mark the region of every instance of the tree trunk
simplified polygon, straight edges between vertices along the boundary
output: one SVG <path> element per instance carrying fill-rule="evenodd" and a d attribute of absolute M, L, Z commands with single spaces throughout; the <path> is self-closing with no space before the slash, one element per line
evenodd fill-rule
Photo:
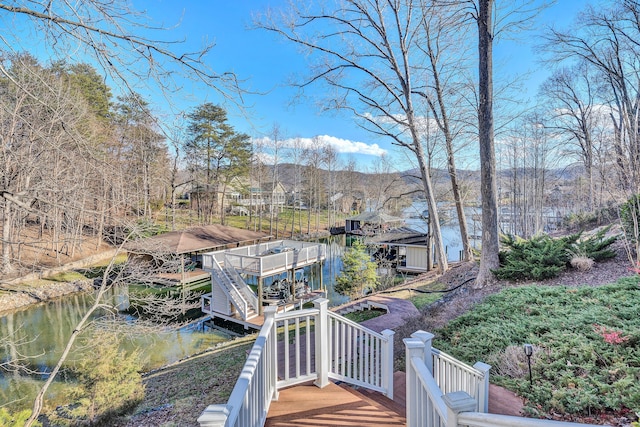
<path fill-rule="evenodd" d="M 493 39 L 491 14 L 493 7 L 493 0 L 479 0 L 478 30 L 479 34 L 479 108 L 478 112 L 479 124 L 479 141 L 482 205 L 482 248 L 479 272 L 474 287 L 481 288 L 490 283 L 494 278 L 492 270 L 499 268 L 499 247 L 497 209 L 497 191 L 495 157 L 493 118 L 492 46 Z"/>
<path fill-rule="evenodd" d="M 13 270 L 13 267 L 11 261 L 11 235 L 12 215 L 11 202 L 5 198 L 5 206 L 3 214 L 3 219 L 2 246 L 2 272 L 7 273 Z"/>

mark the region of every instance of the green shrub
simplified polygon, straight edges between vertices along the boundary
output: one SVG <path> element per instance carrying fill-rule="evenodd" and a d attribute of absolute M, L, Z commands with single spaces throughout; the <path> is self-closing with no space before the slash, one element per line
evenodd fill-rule
<path fill-rule="evenodd" d="M 625 234 L 628 240 L 635 243 L 640 239 L 640 194 L 638 194 L 633 196 L 625 203 L 620 208 L 620 217 Z"/>
<path fill-rule="evenodd" d="M 0 426 L 5 427 L 20 427 L 24 426 L 27 420 L 30 416 L 32 412 L 31 410 L 23 410 L 19 412 L 14 413 L 10 413 L 6 408 L 0 407 Z M 39 427 L 42 425 L 40 422 L 36 422 L 32 425 Z"/>
<path fill-rule="evenodd" d="M 126 413 L 135 407 L 144 397 L 144 387 L 140 373 L 142 367 L 142 363 L 139 352 L 127 353 L 119 349 L 119 339 L 114 333 L 97 332 L 91 340 L 94 344 L 85 351 L 89 354 L 85 355 L 74 369 L 78 379 L 78 387 L 72 392 L 73 404 L 57 408 L 55 414 L 51 414 L 51 419 L 58 425 L 91 425 L 103 423 L 107 423 L 110 418 Z"/>
<path fill-rule="evenodd" d="M 377 267 L 376 263 L 371 261 L 371 257 L 366 250 L 366 246 L 358 239 L 353 241 L 352 246 L 345 251 L 342 259 L 343 265 L 341 273 L 336 279 L 335 288 L 336 292 L 353 297 L 365 295 L 366 291 L 375 289 L 378 282 L 376 269 Z"/>
<path fill-rule="evenodd" d="M 527 240 L 518 238 L 508 234 L 501 239 L 502 243 L 509 250 L 500 252 L 500 260 L 501 266 L 493 272 L 499 279 L 508 280 L 524 280 L 529 279 L 542 280 L 554 277 L 566 268 L 569 258 L 567 251 L 567 245 L 572 240 L 568 238 L 558 239 L 553 239 L 546 235 L 535 236 Z"/>
<path fill-rule="evenodd" d="M 599 231 L 585 239 L 581 240 L 579 239 L 570 246 L 570 251 L 574 253 L 591 259 L 597 262 L 616 257 L 616 253 L 608 248 L 618 239 L 618 235 L 607 237 L 605 237 L 606 233 L 611 229 L 611 225 L 600 229 Z"/>
<path fill-rule="evenodd" d="M 545 235 L 535 236 L 527 240 L 510 235 L 503 236 L 501 242 L 508 249 L 500 252 L 500 268 L 494 271 L 497 278 L 505 280 L 543 280 L 555 277 L 569 265 L 572 258 L 577 255 L 599 261 L 615 257 L 616 253 L 608 247 L 617 240 L 617 236 L 604 237 L 611 227 L 601 228 L 597 233 L 581 240 L 582 232 L 575 233 L 570 235 L 555 239 Z"/>
<path fill-rule="evenodd" d="M 494 362 L 492 380 L 515 391 L 527 401 L 528 412 L 539 416 L 553 412 L 587 414 L 592 411 L 615 411 L 621 408 L 627 408 L 634 412 L 640 412 L 640 355 L 637 350 L 640 343 L 640 319 L 636 308 L 640 306 L 639 277 L 629 277 L 611 285 L 577 288 L 538 286 L 527 286 L 505 290 L 489 298 L 436 332 L 435 346 L 467 363 L 474 363 L 479 360 Z M 533 387 L 529 383 L 528 372 L 523 370 L 520 378 L 513 378 L 514 369 L 499 364 L 514 362 L 504 357 L 504 351 L 513 346 L 522 349 L 523 343 L 531 343 L 537 349 L 533 367 Z"/>

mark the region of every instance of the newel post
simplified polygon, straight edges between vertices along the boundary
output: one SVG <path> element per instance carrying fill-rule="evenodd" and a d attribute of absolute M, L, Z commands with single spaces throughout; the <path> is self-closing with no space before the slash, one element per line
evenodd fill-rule
<path fill-rule="evenodd" d="M 393 381 L 394 367 L 394 336 L 395 332 L 386 328 L 382 333 L 385 340 L 382 350 L 381 360 L 382 380 L 382 386 L 386 391 L 385 395 L 390 399 L 393 400 L 393 389 L 394 385 Z"/>
<path fill-rule="evenodd" d="M 328 304 L 329 300 L 325 298 L 321 298 L 314 301 L 314 307 L 320 311 L 315 322 L 315 358 L 317 379 L 314 383 L 317 387 L 322 388 L 328 385 L 329 381 L 328 377 L 330 356 L 329 352 L 328 333 L 329 322 L 328 315 Z"/>
<path fill-rule="evenodd" d="M 458 415 L 462 412 L 473 412 L 476 407 L 476 402 L 468 393 L 461 391 L 454 392 L 443 395 L 443 400 L 447 408 L 446 427 L 458 427 Z"/>
<path fill-rule="evenodd" d="M 405 338 L 403 341 L 405 345 L 406 363 L 405 361 L 406 381 L 406 423 L 407 427 L 417 427 L 419 422 L 418 416 L 419 404 L 417 400 L 418 392 L 418 375 L 413 366 L 412 359 L 417 358 L 422 359 L 424 354 L 424 344 L 419 338 Z"/>
<path fill-rule="evenodd" d="M 201 427 L 224 427 L 229 415 L 231 407 L 225 404 L 216 404 L 214 405 L 210 405 L 205 409 L 197 420 Z"/>
<path fill-rule="evenodd" d="M 483 377 L 482 381 L 479 385 L 478 402 L 478 406 L 477 411 L 479 412 L 488 413 L 489 391 L 489 372 L 492 366 L 482 362 L 478 362 L 472 367 L 483 373 Z"/>
<path fill-rule="evenodd" d="M 275 318 L 277 311 L 277 307 L 273 306 L 269 306 L 264 309 L 264 316 L 265 320 L 264 324 L 271 324 L 271 330 L 269 333 L 267 341 L 265 344 L 268 359 L 266 373 L 269 386 L 268 389 L 273 391 L 272 400 L 277 400 L 278 398 L 277 380 L 278 376 L 278 360 L 277 349 L 278 345 L 277 340 L 277 327 Z"/>
<path fill-rule="evenodd" d="M 412 338 L 416 338 L 422 341 L 424 345 L 424 354 L 423 359 L 426 366 L 429 371 L 433 376 L 433 368 L 432 345 L 432 341 L 434 337 L 434 334 L 425 331 L 419 330 L 410 335 Z"/>

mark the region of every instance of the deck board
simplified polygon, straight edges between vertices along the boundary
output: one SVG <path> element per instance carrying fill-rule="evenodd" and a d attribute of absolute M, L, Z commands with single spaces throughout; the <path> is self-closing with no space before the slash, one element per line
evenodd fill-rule
<path fill-rule="evenodd" d="M 280 391 L 278 400 L 271 403 L 265 427 L 314 426 L 366 426 L 397 427 L 406 425 L 406 418 L 378 403 L 356 392 L 345 389 L 331 382 L 330 384 L 321 389 L 312 384 L 306 384 L 285 389 Z"/>

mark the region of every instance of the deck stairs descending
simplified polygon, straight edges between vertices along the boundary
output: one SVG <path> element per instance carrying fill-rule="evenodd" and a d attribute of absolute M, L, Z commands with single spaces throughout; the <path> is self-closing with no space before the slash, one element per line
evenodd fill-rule
<path fill-rule="evenodd" d="M 327 386 L 321 389 L 312 384 L 305 384 L 286 389 L 280 391 L 278 400 L 271 403 L 265 427 L 318 426 L 361 426 L 406 427 L 406 419 L 403 406 L 395 401 L 395 393 L 392 400 L 377 392 L 369 391 L 363 388 L 355 388 L 347 384 L 330 382 Z"/>
<path fill-rule="evenodd" d="M 210 269 L 212 280 L 212 286 L 222 291 L 226 296 L 228 300 L 234 307 L 240 318 L 245 321 L 254 318 L 258 316 L 258 300 L 251 289 L 242 278 L 238 272 L 228 263 L 224 266 L 217 261 L 214 258 Z"/>

